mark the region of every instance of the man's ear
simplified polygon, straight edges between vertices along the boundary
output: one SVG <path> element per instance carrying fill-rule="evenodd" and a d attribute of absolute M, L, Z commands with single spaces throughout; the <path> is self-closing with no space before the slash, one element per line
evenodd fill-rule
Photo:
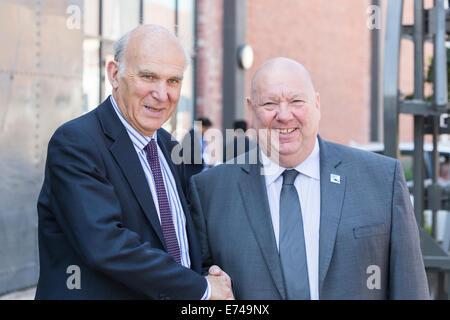
<path fill-rule="evenodd" d="M 252 106 L 251 98 L 248 96 L 249 97 L 246 97 L 247 116 L 248 115 L 250 122 L 252 118 L 252 111 L 253 113 Z"/>
<path fill-rule="evenodd" d="M 316 107 L 320 112 L 320 96 L 319 92 L 316 92 Z"/>
<path fill-rule="evenodd" d="M 113 89 L 117 89 L 119 84 L 119 74 L 118 63 L 115 61 L 109 61 L 107 65 L 107 71 L 108 79 Z"/>
<path fill-rule="evenodd" d="M 248 128 L 246 132 L 247 137 L 254 140 L 257 140 L 257 135 L 255 130 L 254 127 L 255 116 L 254 111 L 252 104 L 251 98 L 247 96 L 246 101 L 247 111 L 246 118 L 248 126 Z"/>
<path fill-rule="evenodd" d="M 316 103 L 315 101 L 316 108 L 318 112 L 319 116 L 319 120 L 321 118 L 321 114 L 320 101 L 320 96 L 319 92 L 316 92 Z"/>
<path fill-rule="evenodd" d="M 250 97 L 246 97 L 246 119 L 249 126 L 250 127 L 252 123 L 252 110 L 251 101 Z"/>

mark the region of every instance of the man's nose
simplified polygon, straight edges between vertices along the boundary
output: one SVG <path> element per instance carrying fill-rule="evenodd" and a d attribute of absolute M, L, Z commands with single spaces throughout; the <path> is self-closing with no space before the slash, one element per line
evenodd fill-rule
<path fill-rule="evenodd" d="M 163 81 L 160 81 L 156 83 L 155 86 L 152 91 L 152 97 L 157 100 L 161 102 L 164 102 L 168 100 L 168 93 L 166 85 Z"/>
<path fill-rule="evenodd" d="M 284 102 L 280 103 L 278 111 L 276 116 L 276 120 L 281 122 L 285 122 L 291 120 L 293 117 L 291 110 L 290 110 L 287 102 Z"/>

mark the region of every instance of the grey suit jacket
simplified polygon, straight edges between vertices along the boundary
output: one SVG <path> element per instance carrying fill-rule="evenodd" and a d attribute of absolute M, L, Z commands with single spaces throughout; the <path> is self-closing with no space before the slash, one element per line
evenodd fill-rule
<path fill-rule="evenodd" d="M 319 299 L 429 299 L 427 281 L 420 246 L 419 234 L 402 168 L 398 160 L 324 141 L 319 136 L 320 156 L 320 179 L 321 195 L 319 251 Z M 286 291 L 269 208 L 264 176 L 260 174 L 261 164 L 228 165 L 224 164 L 192 177 L 189 190 L 193 216 L 201 243 L 204 269 L 213 264 L 218 265 L 231 276 L 236 299 L 286 299 Z M 340 175 L 340 183 L 331 183 L 330 174 Z"/>

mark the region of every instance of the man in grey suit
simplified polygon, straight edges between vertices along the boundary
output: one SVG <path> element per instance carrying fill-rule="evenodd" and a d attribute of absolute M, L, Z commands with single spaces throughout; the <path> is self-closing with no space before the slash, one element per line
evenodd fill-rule
<path fill-rule="evenodd" d="M 231 277 L 236 299 L 429 299 L 428 286 L 420 247 L 419 234 L 401 165 L 397 160 L 325 141 L 318 136 L 320 113 L 320 97 L 315 90 L 308 71 L 298 62 L 285 58 L 274 58 L 259 67 L 252 80 L 251 96 L 246 100 L 252 127 L 256 129 L 259 146 L 257 151 L 258 160 L 252 162 L 252 156 L 246 154 L 247 163 L 232 165 L 221 165 L 191 178 L 190 197 L 194 219 L 200 239 L 204 266 L 217 265 Z"/>

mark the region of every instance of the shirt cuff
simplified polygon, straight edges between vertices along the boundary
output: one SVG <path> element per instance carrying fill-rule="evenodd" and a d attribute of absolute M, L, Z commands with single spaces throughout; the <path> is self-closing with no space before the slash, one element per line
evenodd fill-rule
<path fill-rule="evenodd" d="M 203 300 L 209 300 L 211 296 L 211 293 L 209 281 L 206 278 L 207 283 L 207 287 L 205 292 L 202 298 L 200 299 Z"/>

